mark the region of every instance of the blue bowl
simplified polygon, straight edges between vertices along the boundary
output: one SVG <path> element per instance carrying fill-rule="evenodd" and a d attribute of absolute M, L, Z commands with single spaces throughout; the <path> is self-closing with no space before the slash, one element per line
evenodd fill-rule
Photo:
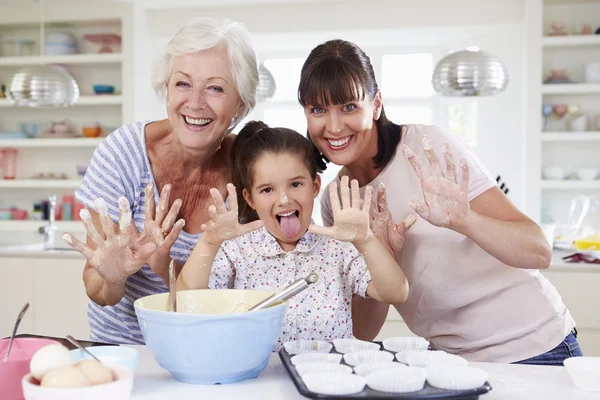
<path fill-rule="evenodd" d="M 119 346 L 93 346 L 85 348 L 102 362 L 112 364 L 117 364 L 129 368 L 134 374 L 137 367 L 139 352 L 134 348 Z M 75 349 L 71 351 L 73 361 L 77 362 L 83 359 L 91 359 L 91 357 L 81 350 Z"/>
<path fill-rule="evenodd" d="M 243 290 L 181 290 L 177 295 L 178 313 L 167 311 L 169 298 L 167 293 L 144 297 L 135 301 L 134 306 L 146 344 L 161 367 L 169 371 L 176 381 L 194 384 L 204 384 L 231 383 L 257 377 L 267 365 L 281 331 L 287 303 L 252 312 L 245 312 L 248 308 L 273 294 L 265 291 Z"/>
<path fill-rule="evenodd" d="M 111 85 L 107 85 L 98 84 L 94 85 L 93 84 L 93 89 L 96 94 L 110 94 L 114 93 L 115 88 Z"/>

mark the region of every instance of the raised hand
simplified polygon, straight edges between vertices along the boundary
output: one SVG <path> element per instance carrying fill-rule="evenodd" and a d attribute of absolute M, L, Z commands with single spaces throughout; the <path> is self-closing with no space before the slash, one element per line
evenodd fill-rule
<path fill-rule="evenodd" d="M 404 246 L 407 234 L 407 230 L 412 226 L 416 219 L 413 214 L 409 215 L 402 221 L 398 224 L 396 224 L 388 208 L 385 187 L 381 182 L 378 187 L 377 194 L 373 199 L 370 211 L 370 218 L 371 228 L 373 232 L 378 239 L 393 257 L 400 254 Z"/>
<path fill-rule="evenodd" d="M 469 169 L 465 160 L 461 159 L 460 164 L 462 171 L 462 178 L 459 186 L 456 175 L 456 168 L 450 146 L 446 143 L 442 143 L 442 151 L 444 155 L 446 167 L 445 175 L 430 142 L 426 137 L 422 137 L 421 142 L 427 158 L 431 167 L 431 172 L 428 176 L 424 176 L 421 164 L 414 153 L 404 144 L 403 148 L 405 155 L 416 173 L 422 188 L 425 204 L 413 199 L 408 203 L 422 218 L 437 226 L 451 228 L 459 228 L 465 224 L 470 212 L 468 197 Z"/>
<path fill-rule="evenodd" d="M 210 192 L 215 204 L 210 206 L 208 210 L 209 212 L 210 220 L 201 226 L 203 233 L 200 239 L 211 245 L 220 246 L 223 241 L 232 239 L 261 228 L 265 224 L 260 219 L 243 225 L 239 223 L 238 214 L 238 205 L 237 201 L 236 190 L 233 184 L 229 183 L 227 187 L 229 203 L 229 210 L 226 209 L 225 203 L 219 191 L 211 187 Z"/>
<path fill-rule="evenodd" d="M 96 247 L 94 250 L 84 243 L 66 232 L 63 236 L 64 240 L 75 249 L 80 252 L 95 269 L 103 280 L 110 284 L 121 284 L 131 275 L 139 270 L 149 259 L 156 249 L 156 245 L 151 242 L 145 241 L 132 223 L 131 210 L 128 200 L 122 196 L 118 201 L 120 212 L 119 223 L 117 228 L 110 217 L 104 200 L 100 198 L 94 202 L 102 227 L 99 233 L 95 226 L 90 213 L 87 209 L 81 209 L 80 216 L 86 228 L 88 237 L 93 241 Z"/>
<path fill-rule="evenodd" d="M 308 230 L 315 234 L 328 236 L 341 241 L 351 242 L 355 244 L 361 244 L 366 242 L 372 234 L 370 227 L 369 210 L 371 205 L 372 189 L 369 185 L 365 190 L 364 202 L 361 200 L 358 181 L 352 179 L 351 186 L 352 195 L 350 199 L 350 190 L 348 186 L 348 176 L 343 176 L 340 183 L 341 191 L 341 206 L 336 181 L 329 186 L 329 192 L 331 204 L 333 212 L 334 225 L 330 227 L 311 225 Z"/>

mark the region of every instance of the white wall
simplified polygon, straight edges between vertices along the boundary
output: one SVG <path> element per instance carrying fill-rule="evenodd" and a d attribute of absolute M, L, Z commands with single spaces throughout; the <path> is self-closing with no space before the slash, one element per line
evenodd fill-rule
<path fill-rule="evenodd" d="M 147 26 L 135 26 L 139 38 L 146 37 L 146 43 L 151 43 L 153 57 L 161 51 L 168 40 L 184 23 L 195 17 L 206 16 L 218 19 L 228 18 L 245 23 L 252 33 L 258 53 L 288 50 L 309 52 L 316 44 L 333 37 L 342 37 L 364 46 L 419 47 L 444 44 L 444 48 L 449 51 L 475 44 L 497 56 L 507 65 L 511 81 L 507 90 L 499 96 L 477 99 L 479 116 L 478 125 L 479 141 L 477 153 L 493 174 L 500 174 L 510 187 L 510 198 L 521 209 L 525 208 L 525 185 L 526 135 L 523 110 L 525 102 L 523 89 L 525 70 L 524 24 L 523 20 L 525 0 L 508 0 L 501 3 L 490 0 L 428 0 L 418 1 L 400 0 L 396 1 L 355 1 L 315 3 L 222 7 L 207 7 L 145 10 Z M 165 106 L 152 95 L 149 82 L 150 60 L 149 54 L 145 53 L 142 58 L 136 58 L 135 75 L 135 119 L 155 119 L 165 116 Z M 142 22 L 141 16 L 135 22 Z"/>

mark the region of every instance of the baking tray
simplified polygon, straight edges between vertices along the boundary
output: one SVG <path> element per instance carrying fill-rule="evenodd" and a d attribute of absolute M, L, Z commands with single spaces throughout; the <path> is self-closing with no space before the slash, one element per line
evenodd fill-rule
<path fill-rule="evenodd" d="M 297 389 L 300 394 L 308 398 L 326 400 L 330 399 L 335 400 L 371 399 L 376 400 L 388 400 L 392 399 L 403 400 L 431 400 L 435 399 L 468 400 L 477 400 L 479 396 L 488 392 L 492 389 L 491 385 L 487 382 L 479 388 L 467 390 L 446 390 L 432 387 L 426 381 L 424 389 L 417 392 L 403 393 L 391 393 L 376 391 L 366 386 L 362 392 L 350 395 L 326 395 L 317 393 L 310 391 L 301 378 L 291 360 L 292 356 L 282 347 L 279 351 L 279 357 Z M 342 354 L 337 352 L 336 353 L 335 348 L 329 353 L 336 354 Z M 343 358 L 341 364 L 347 365 Z M 381 346 L 382 351 L 387 351 Z M 374 342 L 380 345 L 380 342 Z"/>

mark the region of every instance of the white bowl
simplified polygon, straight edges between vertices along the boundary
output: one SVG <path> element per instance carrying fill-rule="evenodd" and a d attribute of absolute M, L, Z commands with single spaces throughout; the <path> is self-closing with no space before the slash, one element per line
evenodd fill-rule
<path fill-rule="evenodd" d="M 34 379 L 31 374 L 26 375 L 22 381 L 24 400 L 103 400 L 107 399 L 114 400 L 130 400 L 133 384 L 133 373 L 129 368 L 119 365 L 110 365 L 113 374 L 117 376 L 117 380 L 109 383 L 85 387 L 67 388 L 61 388 L 43 387 L 36 383 L 34 383 Z"/>
<path fill-rule="evenodd" d="M 547 166 L 549 167 L 544 167 L 542 171 L 543 178 L 551 180 L 560 180 L 564 179 L 566 175 L 566 171 L 562 167 L 552 166 Z"/>
<path fill-rule="evenodd" d="M 576 177 L 580 180 L 590 181 L 595 180 L 598 173 L 598 170 L 593 168 L 580 168 L 582 169 L 577 169 L 575 173 Z"/>
<path fill-rule="evenodd" d="M 564 364 L 575 386 L 582 390 L 591 391 L 600 391 L 600 357 L 571 357 L 564 360 Z"/>

